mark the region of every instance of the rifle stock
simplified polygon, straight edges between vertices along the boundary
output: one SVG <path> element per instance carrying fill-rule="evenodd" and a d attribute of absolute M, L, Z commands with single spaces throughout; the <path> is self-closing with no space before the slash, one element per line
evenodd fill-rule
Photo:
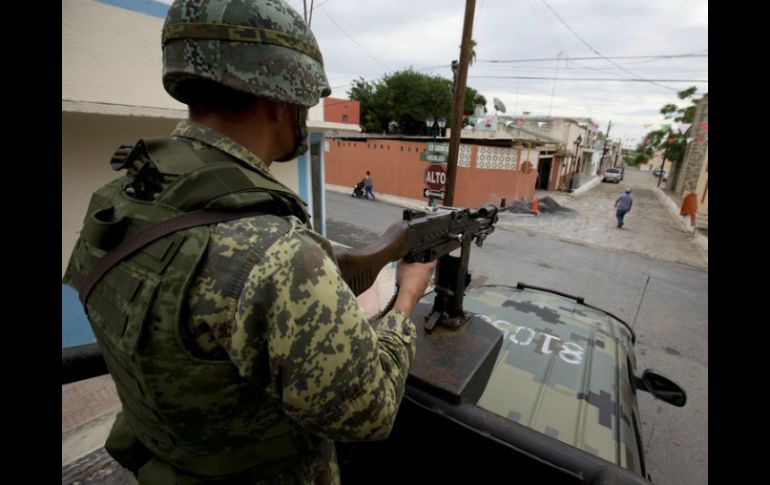
<path fill-rule="evenodd" d="M 357 297 L 373 285 L 381 269 L 390 262 L 399 260 L 408 254 L 409 248 L 409 224 L 403 220 L 391 225 L 382 236 L 362 249 L 342 249 L 335 252 L 342 277 Z"/>

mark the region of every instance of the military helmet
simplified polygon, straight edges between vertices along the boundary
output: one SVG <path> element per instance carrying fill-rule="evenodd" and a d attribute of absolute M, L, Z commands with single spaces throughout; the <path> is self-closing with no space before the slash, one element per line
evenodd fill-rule
<path fill-rule="evenodd" d="M 199 79 L 212 81 L 238 91 L 276 101 L 308 107 L 318 104 L 320 97 L 328 96 L 331 92 L 324 70 L 322 56 L 314 36 L 302 18 L 284 0 L 226 0 L 214 2 L 203 0 L 175 0 L 167 12 L 162 35 L 163 63 L 163 83 L 166 90 L 172 97 L 187 104 L 188 100 L 178 87 L 190 79 Z"/>

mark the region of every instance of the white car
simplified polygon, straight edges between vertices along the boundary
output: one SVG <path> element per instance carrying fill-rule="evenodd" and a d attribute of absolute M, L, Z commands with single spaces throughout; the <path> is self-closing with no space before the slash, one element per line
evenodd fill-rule
<path fill-rule="evenodd" d="M 605 171 L 602 181 L 605 182 L 612 182 L 619 183 L 622 178 L 622 174 L 620 168 L 610 168 Z"/>
<path fill-rule="evenodd" d="M 668 175 L 666 170 L 661 170 L 660 168 L 656 168 L 653 172 L 653 174 L 656 178 L 661 176 L 661 171 L 662 173 L 662 179 L 663 181 L 667 181 L 667 175 Z"/>

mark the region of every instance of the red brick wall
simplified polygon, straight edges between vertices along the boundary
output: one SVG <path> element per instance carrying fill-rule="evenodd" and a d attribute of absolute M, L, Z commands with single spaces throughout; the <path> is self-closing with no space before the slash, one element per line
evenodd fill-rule
<path fill-rule="evenodd" d="M 430 163 L 419 160 L 420 152 L 425 151 L 425 143 L 393 140 L 372 140 L 359 141 L 329 140 L 330 149 L 325 158 L 326 183 L 352 187 L 365 176 L 367 169 L 372 175 L 375 194 L 382 193 L 415 199 L 426 200 L 423 195 L 425 170 Z M 533 201 L 537 171 L 533 169 L 528 175 L 519 171 L 475 168 L 477 146 L 472 146 L 471 157 L 471 168 L 457 167 L 457 180 L 454 201 L 454 206 L 475 207 L 488 203 L 499 204 L 502 197 L 506 198 L 507 205 L 513 201 L 523 199 L 529 202 Z"/>
<path fill-rule="evenodd" d="M 360 125 L 360 102 L 352 100 L 333 98 L 324 98 L 324 120 L 330 122 L 347 123 L 356 125 Z M 347 115 L 347 120 L 343 120 L 343 115 Z"/>

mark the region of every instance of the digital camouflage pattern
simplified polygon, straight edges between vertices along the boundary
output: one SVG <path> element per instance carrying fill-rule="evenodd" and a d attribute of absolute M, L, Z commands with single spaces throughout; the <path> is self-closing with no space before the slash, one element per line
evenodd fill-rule
<path fill-rule="evenodd" d="M 186 102 L 176 90 L 179 83 L 191 78 L 207 79 L 240 91 L 276 101 L 308 107 L 316 105 L 321 97 L 328 96 L 331 92 L 324 70 L 322 57 L 314 36 L 298 13 L 282 0 L 177 0 L 170 6 L 163 29 L 163 81 L 165 89 L 179 101 Z"/>
<path fill-rule="evenodd" d="M 620 322 L 603 312 L 578 303 L 572 299 L 541 291 L 491 286 L 469 290 L 464 300 L 464 309 L 477 315 L 503 332 L 504 342 L 486 389 L 477 403 L 480 407 L 640 474 L 641 468 L 633 421 L 639 430 L 639 415 L 630 381 L 629 366 L 636 368 L 630 333 Z"/>
<path fill-rule="evenodd" d="M 394 309 L 373 325 L 368 323 L 349 288 L 342 281 L 329 244 L 295 216 L 281 217 L 268 213 L 208 227 L 191 228 L 165 237 L 121 263 L 96 286 L 88 303 L 89 317 L 118 390 L 128 428 L 114 429 L 110 438 L 129 429 L 157 458 L 138 471 L 148 479 L 174 474 L 196 483 L 192 477 L 219 477 L 239 474 L 248 483 L 262 483 L 264 476 L 273 476 L 267 483 L 337 483 L 339 478 L 332 440 L 374 440 L 389 436 L 415 350 L 415 327 L 402 312 Z M 209 153 L 215 147 L 225 160 L 253 168 L 254 173 L 270 174 L 265 164 L 229 138 L 198 124 L 181 122 L 173 136 L 190 144 L 194 153 Z M 89 212 L 112 204 L 116 214 L 132 217 L 154 213 L 167 218 L 178 212 L 164 205 L 135 202 L 121 194 L 121 179 L 96 192 Z M 64 280 L 77 288 L 88 269 L 105 253 L 80 238 Z"/>

